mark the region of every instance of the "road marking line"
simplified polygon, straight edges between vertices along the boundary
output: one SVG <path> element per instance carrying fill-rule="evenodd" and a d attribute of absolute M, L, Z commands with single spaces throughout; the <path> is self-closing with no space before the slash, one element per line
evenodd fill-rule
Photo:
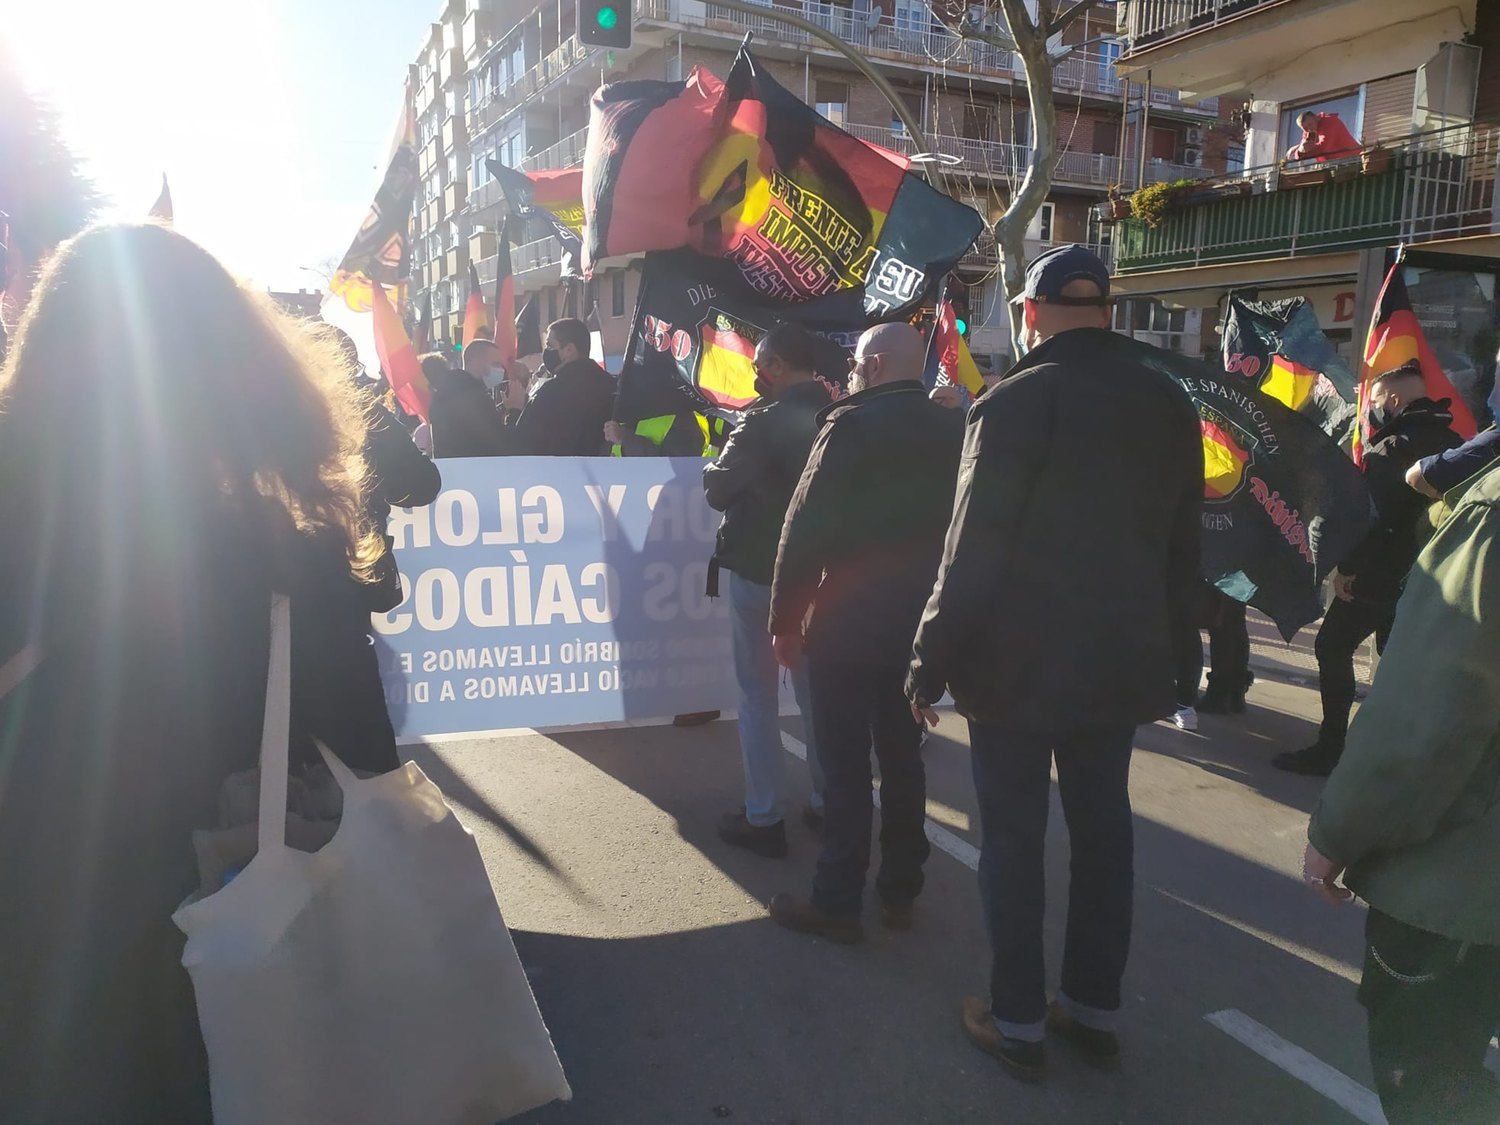
<path fill-rule="evenodd" d="M 929 816 L 924 821 L 926 835 L 931 844 L 976 872 L 979 859 L 979 849 L 936 822 Z M 804 742 L 783 731 L 782 736 L 785 749 L 799 759 L 805 762 L 807 757 L 807 748 Z M 872 792 L 874 806 L 880 809 L 880 795 L 877 787 Z"/>
<path fill-rule="evenodd" d="M 1387 1125 L 1378 1098 L 1373 1092 L 1301 1048 L 1287 1041 L 1238 1010 L 1229 1009 L 1205 1015 L 1205 1020 L 1344 1109 L 1366 1125 Z M 980 850 L 928 817 L 925 821 L 926 836 L 933 845 L 976 872 Z M 804 742 L 783 731 L 782 736 L 785 749 L 800 760 L 806 762 L 807 748 Z M 875 808 L 881 807 L 878 787 L 872 794 Z M 1222 921 L 1232 921 L 1215 914 Z"/>
<path fill-rule="evenodd" d="M 1205 1020 L 1339 1106 L 1366 1125 L 1387 1125 L 1376 1094 L 1310 1053 L 1284 1039 L 1268 1028 L 1236 1009 L 1227 1009 L 1205 1015 Z"/>

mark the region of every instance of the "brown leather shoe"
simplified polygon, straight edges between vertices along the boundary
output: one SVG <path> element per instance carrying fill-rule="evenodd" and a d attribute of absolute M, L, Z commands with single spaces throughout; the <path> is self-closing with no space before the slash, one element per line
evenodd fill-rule
<path fill-rule="evenodd" d="M 1110 1070 L 1118 1069 L 1120 1050 L 1118 1038 L 1115 1033 L 1090 1027 L 1075 1020 L 1054 1001 L 1049 1008 L 1047 1019 L 1048 1030 L 1056 1033 L 1078 1051 L 1084 1060 L 1099 1069 Z"/>
<path fill-rule="evenodd" d="M 857 915 L 843 916 L 827 914 L 811 902 L 786 893 L 777 893 L 769 903 L 770 917 L 780 926 L 798 932 L 816 935 L 840 944 L 854 944 L 863 941 L 864 935 L 861 921 Z"/>
<path fill-rule="evenodd" d="M 961 1010 L 963 1028 L 966 1035 L 977 1047 L 998 1060 L 1012 1076 L 1023 1082 L 1032 1083 L 1040 1082 L 1045 1074 L 1045 1048 L 1043 1043 L 1022 1041 L 1004 1036 L 996 1026 L 988 1002 L 973 996 L 963 998 Z"/>

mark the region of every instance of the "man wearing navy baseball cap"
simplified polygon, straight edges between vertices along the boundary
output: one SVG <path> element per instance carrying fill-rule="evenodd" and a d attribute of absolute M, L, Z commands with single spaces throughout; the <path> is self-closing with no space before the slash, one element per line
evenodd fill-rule
<path fill-rule="evenodd" d="M 941 569 L 917 635 L 907 689 L 914 710 L 931 724 L 938 720 L 933 705 L 948 691 L 968 722 L 982 834 L 980 883 L 992 949 L 990 996 L 963 1001 L 963 1026 L 970 1039 L 1023 1081 L 1043 1077 L 1048 1028 L 1096 1066 L 1115 1066 L 1119 1051 L 1116 1028 L 1130 936 L 1133 887 L 1132 819 L 1127 786 L 1135 727 L 1173 714 L 1176 703 L 1172 634 L 1174 616 L 1188 612 L 1197 583 L 1204 474 L 1198 414 L 1190 399 L 1167 375 L 1111 354 L 1108 270 L 1095 254 L 1073 244 L 1039 255 L 1029 266 L 1022 295 L 1027 355 L 970 410 L 958 490 Z M 1053 758 L 1071 842 L 1071 888 L 1060 986 L 1049 1008 L 1044 962 L 1045 839 Z"/>

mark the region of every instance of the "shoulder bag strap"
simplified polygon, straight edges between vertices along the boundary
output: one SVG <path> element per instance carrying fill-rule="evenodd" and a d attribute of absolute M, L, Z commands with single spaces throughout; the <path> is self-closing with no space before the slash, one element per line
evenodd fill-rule
<path fill-rule="evenodd" d="M 277 594 L 272 598 L 270 618 L 270 650 L 260 758 L 258 844 L 260 854 L 285 847 L 287 793 L 288 789 L 290 717 L 290 603 L 287 595 Z"/>
<path fill-rule="evenodd" d="M 4 699 L 8 695 L 29 677 L 41 663 L 44 657 L 44 649 L 40 643 L 34 642 L 27 645 L 0 667 L 0 699 Z"/>

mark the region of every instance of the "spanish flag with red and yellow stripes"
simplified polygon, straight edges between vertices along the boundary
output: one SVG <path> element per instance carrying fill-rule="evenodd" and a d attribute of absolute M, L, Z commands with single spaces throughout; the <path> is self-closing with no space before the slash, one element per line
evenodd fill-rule
<path fill-rule="evenodd" d="M 1359 421 L 1354 442 L 1354 460 L 1362 466 L 1364 450 L 1369 438 L 1366 420 L 1370 388 L 1376 377 L 1412 361 L 1420 363 L 1428 397 L 1435 400 L 1447 399 L 1453 419 L 1452 427 L 1465 441 L 1477 434 L 1477 424 L 1473 414 L 1432 352 L 1409 298 L 1402 274 L 1403 264 L 1399 257 L 1388 273 L 1380 292 L 1366 344 L 1359 391 Z"/>
<path fill-rule="evenodd" d="M 933 346 L 936 352 L 939 372 L 950 384 L 964 387 L 972 395 L 977 396 L 985 390 L 984 382 L 966 342 L 957 327 L 957 317 L 951 301 L 945 299 L 941 303 L 934 329 Z"/>
<path fill-rule="evenodd" d="M 471 260 L 468 267 L 468 291 L 462 327 L 462 344 L 466 346 L 477 339 L 493 339 L 489 314 L 475 264 Z"/>
<path fill-rule="evenodd" d="M 415 349 L 398 315 L 385 293 L 383 285 L 377 282 L 371 286 L 375 346 L 382 370 L 400 406 L 407 414 L 428 420 L 431 397 L 430 387 L 424 375 Z"/>

